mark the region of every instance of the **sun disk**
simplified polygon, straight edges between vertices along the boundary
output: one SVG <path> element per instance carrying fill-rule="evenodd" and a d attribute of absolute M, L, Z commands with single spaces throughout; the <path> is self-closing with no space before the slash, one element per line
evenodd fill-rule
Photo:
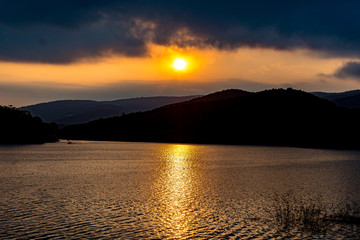
<path fill-rule="evenodd" d="M 178 58 L 176 58 L 173 63 L 173 67 L 177 70 L 180 71 L 180 70 L 184 70 L 186 68 L 187 64 L 187 63 L 184 59 Z"/>

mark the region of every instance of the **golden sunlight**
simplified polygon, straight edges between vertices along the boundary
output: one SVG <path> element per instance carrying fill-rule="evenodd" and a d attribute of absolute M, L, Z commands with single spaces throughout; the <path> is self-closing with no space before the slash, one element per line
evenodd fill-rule
<path fill-rule="evenodd" d="M 0 84 L 14 84 L 18 86 L 30 84 L 38 85 L 40 89 L 55 86 L 60 89 L 79 90 L 85 87 L 106 86 L 110 84 L 128 84 L 132 81 L 136 84 L 144 83 L 147 87 L 149 83 L 155 86 L 167 86 L 168 82 L 176 80 L 179 84 L 186 83 L 207 83 L 224 88 L 242 88 L 241 79 L 250 80 L 256 84 L 288 84 L 290 78 L 292 83 L 308 84 L 310 86 L 322 87 L 323 83 L 313 82 L 319 72 L 323 72 L 330 75 L 332 71 L 342 65 L 344 60 L 340 58 L 329 59 L 321 58 L 311 58 L 307 52 L 301 51 L 286 52 L 286 51 L 265 50 L 242 48 L 237 51 L 221 51 L 214 49 L 180 48 L 172 46 L 168 47 L 151 44 L 149 48 L 149 57 L 144 58 L 138 57 L 129 58 L 113 55 L 100 58 L 95 61 L 86 60 L 70 64 L 57 64 L 0 62 Z M 338 89 L 345 90 L 358 87 L 356 81 L 342 81 L 340 86 L 337 79 L 326 79 L 329 86 L 334 86 Z M 13 98 L 11 96 L 12 101 L 18 101 L 19 97 Z M 238 86 L 236 79 L 240 79 Z M 0 98 L 6 100 L 2 94 Z M 138 70 L 141 65 L 141 71 Z M 329 91 L 333 89 L 329 87 Z"/>
<path fill-rule="evenodd" d="M 187 62 L 184 59 L 180 58 L 176 58 L 173 62 L 173 66 L 177 71 L 181 71 L 185 70 L 187 66 Z"/>
<path fill-rule="evenodd" d="M 197 206 L 191 203 L 196 196 L 197 190 L 195 187 L 197 173 L 197 169 L 193 167 L 195 155 L 194 157 L 195 146 L 186 145 L 179 145 L 169 144 L 164 146 L 163 150 L 164 156 L 164 161 L 159 175 L 154 187 L 156 190 L 156 195 L 159 208 L 155 209 L 154 214 L 154 219 L 160 223 L 156 224 L 160 227 L 157 229 L 167 236 L 178 239 L 184 238 L 190 230 L 190 227 L 196 227 L 197 222 L 196 219 L 197 216 L 195 207 Z"/>

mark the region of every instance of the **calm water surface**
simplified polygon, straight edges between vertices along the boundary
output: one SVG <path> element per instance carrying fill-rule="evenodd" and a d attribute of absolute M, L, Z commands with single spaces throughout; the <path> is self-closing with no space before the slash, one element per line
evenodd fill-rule
<path fill-rule="evenodd" d="M 73 145 L 63 142 L 40 145 L 14 146 L 0 146 L 0 239 L 7 239 L 80 239 L 110 238 L 117 239 L 251 239 L 309 238 L 350 239 L 359 234 L 359 229 L 355 229 L 351 226 L 339 226 L 324 235 L 317 236 L 300 232 L 286 233 L 278 232 L 268 220 L 267 210 L 273 203 L 274 194 L 285 194 L 289 192 L 303 199 L 319 199 L 330 209 L 335 205 L 360 201 L 360 152 L 269 147 L 206 145 L 186 145 L 146 143 L 100 142 L 75 141 Z"/>

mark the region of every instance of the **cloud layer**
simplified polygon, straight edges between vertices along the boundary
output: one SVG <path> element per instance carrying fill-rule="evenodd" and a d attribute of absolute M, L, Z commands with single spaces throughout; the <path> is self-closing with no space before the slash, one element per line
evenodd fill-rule
<path fill-rule="evenodd" d="M 344 64 L 335 71 L 333 75 L 334 77 L 342 79 L 350 78 L 355 79 L 360 81 L 360 62 L 350 61 Z"/>
<path fill-rule="evenodd" d="M 150 42 L 162 45 L 176 44 L 180 46 L 212 47 L 220 49 L 234 49 L 244 46 L 258 48 L 268 48 L 286 50 L 302 48 L 320 52 L 326 56 L 360 57 L 360 24 L 358 12 L 360 1 L 278 1 L 274 2 L 262 0 L 246 2 L 242 1 L 188 0 L 177 1 L 157 0 L 150 1 L 140 0 L 89 0 L 85 1 L 75 0 L 36 0 L 32 1 L 22 0 L 3 0 L 0 9 L 0 60 L 11 61 L 66 63 L 86 58 L 92 58 L 110 54 L 120 54 L 128 56 L 143 56 L 147 54 L 146 44 Z"/>

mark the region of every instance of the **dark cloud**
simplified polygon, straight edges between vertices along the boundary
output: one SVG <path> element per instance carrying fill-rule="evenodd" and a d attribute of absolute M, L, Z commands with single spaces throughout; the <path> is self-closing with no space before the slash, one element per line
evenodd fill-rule
<path fill-rule="evenodd" d="M 183 0 L 179 1 L 157 0 L 150 1 L 140 0 L 86 0 L 45 0 L 2 0 L 0 10 L 0 60 L 64 63 L 74 61 L 84 58 L 101 56 L 105 53 L 123 54 L 129 56 L 141 56 L 146 54 L 146 43 L 150 41 L 161 45 L 177 44 L 182 46 L 187 45 L 202 47 L 213 47 L 223 49 L 234 49 L 244 46 L 288 50 L 303 48 L 318 51 L 326 55 L 360 57 L 360 24 L 358 10 L 360 6 L 360 1 L 272 1 L 258 0 L 253 1 Z"/>
<path fill-rule="evenodd" d="M 359 80 L 360 82 L 360 62 L 350 61 L 348 62 L 347 62 L 337 69 L 333 75 L 334 77 L 342 79 L 350 78 Z"/>

